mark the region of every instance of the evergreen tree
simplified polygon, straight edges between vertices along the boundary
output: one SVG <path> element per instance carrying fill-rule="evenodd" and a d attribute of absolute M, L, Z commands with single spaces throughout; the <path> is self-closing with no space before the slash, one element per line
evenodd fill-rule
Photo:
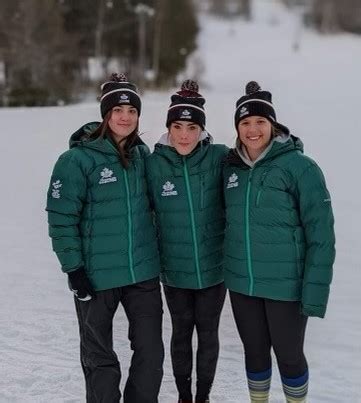
<path fill-rule="evenodd" d="M 192 0 L 163 1 L 163 11 L 160 44 L 161 51 L 159 57 L 159 73 L 157 79 L 158 85 L 173 85 L 177 74 L 185 67 L 187 57 L 196 47 L 196 37 L 198 30 L 198 23 L 196 18 L 194 6 Z"/>
<path fill-rule="evenodd" d="M 67 102 L 72 98 L 71 91 L 75 80 L 73 61 L 76 53 L 74 48 L 64 32 L 60 4 L 57 0 L 32 0 L 14 1 L 5 0 L 0 3 L 2 20 L 1 29 L 6 41 L 6 48 L 3 53 L 3 57 L 6 67 L 6 83 L 7 105 L 36 105 L 55 104 L 59 102 Z"/>
<path fill-rule="evenodd" d="M 125 0 L 120 1 L 110 0 L 65 0 L 66 5 L 65 18 L 67 31 L 71 33 L 77 40 L 80 55 L 84 58 L 86 63 L 89 57 L 95 58 L 102 66 L 104 72 L 100 75 L 103 77 L 109 74 L 108 63 L 113 60 L 117 60 L 122 69 L 130 75 L 133 79 L 137 79 L 137 66 L 139 54 L 139 17 L 136 12 L 139 1 Z M 142 0 L 141 4 L 152 5 L 153 0 Z M 151 38 L 149 33 L 150 27 L 146 26 L 148 30 L 146 38 Z"/>
<path fill-rule="evenodd" d="M 94 88 L 94 83 L 89 83 L 89 59 L 93 58 L 103 69 L 98 78 L 102 80 L 110 73 L 109 61 L 118 61 L 118 69 L 124 71 L 142 87 L 147 72 L 154 71 L 157 85 L 172 85 L 176 76 L 185 66 L 187 57 L 196 47 L 196 35 L 198 29 L 193 0 L 5 0 L 0 2 L 0 60 L 6 64 L 6 87 L 0 90 L 6 95 L 4 104 L 17 105 L 47 105 L 76 100 L 88 84 Z"/>

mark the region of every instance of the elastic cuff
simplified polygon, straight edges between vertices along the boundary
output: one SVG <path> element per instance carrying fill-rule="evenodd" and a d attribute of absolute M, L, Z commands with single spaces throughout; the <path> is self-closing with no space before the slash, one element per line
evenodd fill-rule
<path fill-rule="evenodd" d="M 307 395 L 308 389 L 308 384 L 309 374 L 308 369 L 304 374 L 296 378 L 288 378 L 281 375 L 281 378 L 283 386 L 284 393 L 288 402 L 304 402 Z"/>
<path fill-rule="evenodd" d="M 251 402 L 257 402 L 259 403 L 268 402 L 271 382 L 272 372 L 271 368 L 267 370 L 260 372 L 251 372 L 247 371 L 247 375 L 248 385 L 250 396 Z"/>

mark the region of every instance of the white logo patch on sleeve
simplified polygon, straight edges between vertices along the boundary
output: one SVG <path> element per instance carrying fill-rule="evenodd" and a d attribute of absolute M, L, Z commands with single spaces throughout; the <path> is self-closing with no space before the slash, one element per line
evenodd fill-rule
<path fill-rule="evenodd" d="M 60 180 L 56 180 L 56 181 L 52 183 L 52 198 L 59 199 L 61 197 L 60 193 L 60 189 L 62 186 L 62 184 Z"/>

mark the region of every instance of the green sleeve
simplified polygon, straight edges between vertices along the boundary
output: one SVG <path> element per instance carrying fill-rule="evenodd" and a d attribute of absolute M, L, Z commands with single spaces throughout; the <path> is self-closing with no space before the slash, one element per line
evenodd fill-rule
<path fill-rule="evenodd" d="M 306 169 L 298 179 L 298 189 L 300 216 L 305 235 L 306 249 L 302 296 L 302 311 L 307 316 L 311 316 L 324 317 L 328 300 L 330 285 L 332 278 L 332 269 L 335 257 L 335 245 L 334 222 L 330 196 L 326 186 L 324 177 L 319 167 L 314 163 Z"/>
<path fill-rule="evenodd" d="M 82 244 L 79 226 L 81 214 L 86 196 L 86 177 L 78 162 L 71 156 L 65 154 L 59 158 L 55 166 L 51 178 L 49 189 L 47 195 L 47 205 L 46 209 L 48 213 L 49 235 L 51 237 L 53 249 L 57 256 L 61 264 L 63 272 L 70 272 L 84 265 L 82 253 Z"/>

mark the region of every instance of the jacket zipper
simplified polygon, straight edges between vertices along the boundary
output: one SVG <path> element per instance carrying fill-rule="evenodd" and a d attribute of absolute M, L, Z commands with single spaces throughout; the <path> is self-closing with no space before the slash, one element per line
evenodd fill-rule
<path fill-rule="evenodd" d="M 252 296 L 254 292 L 254 282 L 252 266 L 251 255 L 250 231 L 249 221 L 250 199 L 251 182 L 253 173 L 253 171 L 251 168 L 248 175 L 247 187 L 246 192 L 245 218 L 245 232 L 246 246 L 247 262 L 247 266 L 249 277 L 249 295 Z"/>
<path fill-rule="evenodd" d="M 199 288 L 202 288 L 202 284 L 200 272 L 199 261 L 199 255 L 197 239 L 196 232 L 194 214 L 193 200 L 192 199 L 190 185 L 189 181 L 189 177 L 186 160 L 184 156 L 183 158 L 183 168 L 184 174 L 188 200 L 190 211 L 190 215 L 192 231 L 193 247 L 194 247 L 195 259 L 196 272 L 198 285 Z"/>
<path fill-rule="evenodd" d="M 133 227 L 131 209 L 130 197 L 129 184 L 129 180 L 127 171 L 123 167 L 123 175 L 126 191 L 127 206 L 128 226 L 128 261 L 132 282 L 136 284 L 135 272 L 134 274 L 133 249 L 133 241 L 132 237 Z M 117 149 L 111 141 L 108 142 L 117 153 L 119 153 Z M 138 175 L 135 175 L 137 181 Z M 136 187 L 138 186 L 138 182 L 136 182 Z"/>
<path fill-rule="evenodd" d="M 132 254 L 133 248 L 133 241 L 132 237 L 133 227 L 131 209 L 130 198 L 129 183 L 128 174 L 126 170 L 127 169 L 123 169 L 123 174 L 126 192 L 127 205 L 128 221 L 128 259 L 130 272 L 133 284 L 134 283 L 136 283 L 135 275 L 134 271 L 133 252 Z"/>

